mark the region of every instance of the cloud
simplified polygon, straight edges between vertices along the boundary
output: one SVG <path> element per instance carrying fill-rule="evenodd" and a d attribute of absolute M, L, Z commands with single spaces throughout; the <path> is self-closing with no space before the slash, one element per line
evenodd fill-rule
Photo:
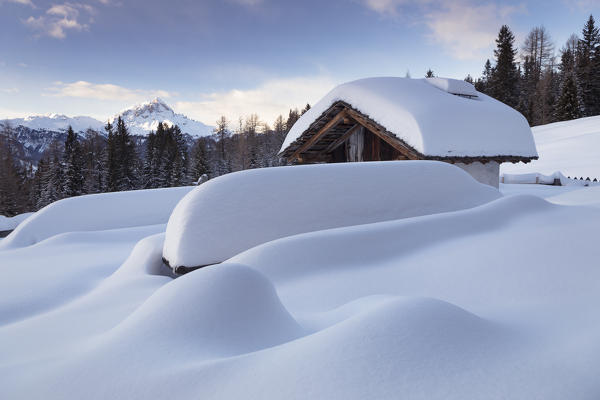
<path fill-rule="evenodd" d="M 35 7 L 34 3 L 30 0 L 0 0 L 0 4 L 7 3 L 14 3 L 18 4 L 27 5 L 33 8 L 35 8 Z"/>
<path fill-rule="evenodd" d="M 497 5 L 493 3 L 483 4 L 471 4 L 465 0 L 447 4 L 442 8 L 425 14 L 426 23 L 430 30 L 429 38 L 435 42 L 440 44 L 446 49 L 447 53 L 458 59 L 477 59 L 482 57 L 482 51 L 492 46 L 500 26 L 513 14 L 524 11 L 522 7 Z"/>
<path fill-rule="evenodd" d="M 364 5 L 384 16 L 398 18 L 410 14 L 411 22 L 416 22 L 427 27 L 428 31 L 427 36 L 432 42 L 440 44 L 450 56 L 459 59 L 476 59 L 481 58 L 493 44 L 498 31 L 501 25 L 507 22 L 512 15 L 525 11 L 524 5 L 517 6 L 497 4 L 491 1 L 457 0 L 442 2 L 436 2 L 429 0 L 362 0 Z"/>
<path fill-rule="evenodd" d="M 173 94 L 163 90 L 153 90 L 131 89 L 116 85 L 107 83 L 103 84 L 98 84 L 85 81 L 78 81 L 70 83 L 55 82 L 53 86 L 46 88 L 45 96 L 62 97 L 82 98 L 99 100 L 114 101 L 141 102 L 156 97 L 170 98 Z"/>
<path fill-rule="evenodd" d="M 38 35 L 43 35 L 58 39 L 65 39 L 68 31 L 81 31 L 89 29 L 89 26 L 93 21 L 92 15 L 96 12 L 95 8 L 89 4 L 64 2 L 63 4 L 54 4 L 46 10 L 45 14 L 36 17 L 32 16 L 23 21 L 25 25 L 38 32 Z M 85 20 L 88 22 L 81 22 Z"/>
<path fill-rule="evenodd" d="M 242 90 L 238 89 L 199 95 L 201 99 L 197 101 L 180 101 L 175 103 L 174 107 L 177 111 L 185 114 L 190 117 L 211 125 L 222 115 L 226 116 L 232 124 L 239 117 L 255 113 L 264 121 L 270 124 L 281 114 L 286 116 L 290 108 L 303 107 L 308 103 L 313 104 L 328 92 L 336 84 L 330 77 L 318 77 L 299 77 L 287 79 L 277 79 L 268 81 L 254 88 Z"/>
<path fill-rule="evenodd" d="M 19 90 L 20 89 L 12 87 L 14 88 L 2 88 L 1 87 L 0 92 L 8 94 L 15 94 L 19 92 Z"/>

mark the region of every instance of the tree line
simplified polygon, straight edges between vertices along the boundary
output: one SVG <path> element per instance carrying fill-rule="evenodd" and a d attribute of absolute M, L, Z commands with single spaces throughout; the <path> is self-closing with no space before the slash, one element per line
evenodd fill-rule
<path fill-rule="evenodd" d="M 114 126 L 108 123 L 104 133 L 88 130 L 81 138 L 70 127 L 65 141 L 51 143 L 36 167 L 22 161 L 21 148 L 11 127 L 5 124 L 0 132 L 0 214 L 9 216 L 28 211 L 35 211 L 56 200 L 81 194 L 188 185 L 195 182 L 204 175 L 210 178 L 239 170 L 281 165 L 277 153 L 288 131 L 302 113 L 309 109 L 309 104 L 302 110 L 290 110 L 287 119 L 280 115 L 271 127 L 261 121 L 256 114 L 237 120 L 235 126 L 223 116 L 218 120 L 213 135 L 192 140 L 177 127 L 161 124 L 145 138 L 131 136 L 120 117 Z M 521 112 L 532 126 L 600 114 L 600 32 L 591 14 L 583 28 L 580 37 L 573 33 L 556 55 L 555 45 L 546 29 L 542 26 L 533 28 L 517 48 L 514 35 L 507 25 L 501 27 L 496 41 L 493 62 L 487 59 L 480 77 L 475 80 L 469 75 L 464 80 L 474 84 L 477 90 L 499 100 Z M 434 72 L 429 68 L 425 76 L 434 77 Z"/>
<path fill-rule="evenodd" d="M 581 36 L 572 34 L 556 55 L 555 44 L 546 28 L 542 26 L 533 28 L 528 34 L 521 45 L 517 48 L 514 35 L 507 25 L 502 26 L 496 39 L 493 62 L 488 59 L 485 63 L 481 77 L 475 80 L 469 75 L 464 80 L 474 84 L 477 90 L 505 103 L 521 112 L 532 126 L 596 115 L 600 115 L 600 37 L 599 30 L 591 14 L 582 29 Z M 433 76 L 433 71 L 428 70 L 426 76 Z"/>
<path fill-rule="evenodd" d="M 132 136 L 120 116 L 114 124 L 107 123 L 104 133 L 89 129 L 81 136 L 69 126 L 65 142 L 55 141 L 47 148 L 35 169 L 30 163 L 24 163 L 18 153 L 22 148 L 18 144 L 14 130 L 6 123 L 0 132 L 0 215 L 12 216 L 29 211 L 34 211 L 63 198 L 87 194 L 128 190 L 183 186 L 194 184 L 204 175 L 209 179 L 228 173 L 246 169 L 279 166 L 284 162 L 276 156 L 287 133 L 300 116 L 311 107 L 307 104 L 303 110 L 294 109 L 289 111 L 287 119 L 280 115 L 275 121 L 272 127 L 261 121 L 256 113 L 238 120 L 235 126 L 223 116 L 216 123 L 213 135 L 194 139 L 183 133 L 178 126 L 161 123 L 146 137 Z"/>

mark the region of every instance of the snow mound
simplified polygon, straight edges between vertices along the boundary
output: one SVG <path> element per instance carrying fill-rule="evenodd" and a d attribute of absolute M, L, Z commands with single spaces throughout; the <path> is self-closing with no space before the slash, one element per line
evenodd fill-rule
<path fill-rule="evenodd" d="M 382 265 L 443 244 L 451 242 L 460 237 L 482 237 L 528 215 L 535 215 L 548 210 L 555 206 L 535 196 L 523 195 L 516 195 L 501 198 L 478 207 L 435 215 L 426 215 L 368 225 L 348 227 L 343 229 L 318 231 L 282 238 L 254 247 L 231 258 L 228 262 L 242 263 L 257 269 L 278 285 L 324 273 L 333 273 L 340 270 L 360 270 L 366 265 Z M 486 249 L 469 249 L 469 256 L 477 258 L 487 259 Z M 336 306 L 348 300 L 344 299 L 337 301 L 333 294 L 328 298 Z M 370 288 L 356 287 L 352 297 Z M 365 243 L 369 243 L 370 251 L 365 251 Z M 310 303 L 310 299 L 304 299 L 305 304 Z"/>
<path fill-rule="evenodd" d="M 482 93 L 474 92 L 477 97 L 469 98 L 449 94 L 446 90 L 454 90 L 458 92 L 473 93 L 466 82 L 440 78 L 436 80 L 387 77 L 361 79 L 337 86 L 303 115 L 294 125 L 288 134 L 281 148 L 281 152 L 300 137 L 330 106 L 339 101 L 343 101 L 380 124 L 397 137 L 411 146 L 423 155 L 444 157 L 461 156 L 509 156 L 536 157 L 537 153 L 530 128 L 526 120 L 520 113 L 506 105 Z"/>
<path fill-rule="evenodd" d="M 27 213 L 20 214 L 13 217 L 7 217 L 0 214 L 0 231 L 6 231 L 13 230 L 21 223 L 30 216 L 35 213 L 29 212 Z"/>
<path fill-rule="evenodd" d="M 556 204 L 567 205 L 577 205 L 596 206 L 600 206 L 600 187 L 596 186 L 597 187 L 588 187 L 578 190 L 573 190 L 568 192 L 557 194 L 553 196 L 548 197 L 548 201 Z"/>
<path fill-rule="evenodd" d="M 521 174 L 528 173 L 540 173 L 548 175 L 560 170 L 564 175 L 572 177 L 595 178 L 600 179 L 600 158 L 597 150 L 600 146 L 600 116 L 595 116 L 573 120 L 532 127 L 532 131 L 539 154 L 539 159 L 526 164 L 514 164 L 506 163 L 501 166 L 501 173 Z"/>
<path fill-rule="evenodd" d="M 478 93 L 473 85 L 463 80 L 450 79 L 446 78 L 434 77 L 426 78 L 426 82 L 442 90 L 451 94 L 467 96 L 477 97 Z"/>
<path fill-rule="evenodd" d="M 48 205 L 27 219 L 0 243 L 0 249 L 28 246 L 58 234 L 69 232 L 84 231 L 95 231 L 166 223 L 172 210 L 180 199 L 190 191 L 193 187 L 180 187 L 175 188 L 140 190 L 86 195 L 63 199 Z"/>
<path fill-rule="evenodd" d="M 598 245 L 600 208 L 591 206 L 560 206 L 530 195 L 505 196 L 470 209 L 299 234 L 264 243 L 219 264 L 174 279 L 151 275 L 161 253 L 163 225 L 94 232 L 65 233 L 32 246 L 0 251 L 0 266 L 4 267 L 0 290 L 0 398 L 15 399 L 345 399 L 548 399 L 596 399 L 600 390 L 600 335 Z M 508 185 L 514 193 L 541 189 L 574 204 L 589 204 L 600 199 L 599 188 L 559 187 L 540 185 Z M 442 197 L 432 184 L 422 183 L 433 197 Z M 421 193 L 402 186 L 408 199 Z M 239 206 L 230 199 L 220 207 Z"/>
<path fill-rule="evenodd" d="M 127 259 L 116 272 L 112 278 L 115 279 L 121 279 L 127 277 L 136 277 L 146 275 L 163 275 L 172 276 L 171 271 L 164 264 L 162 260 L 162 250 L 164 243 L 164 232 L 147 237 L 138 242 Z"/>
<path fill-rule="evenodd" d="M 494 200 L 501 196 L 497 189 L 478 183 L 464 171 L 450 164 L 432 161 L 400 161 L 391 162 L 349 163 L 295 166 L 250 170 L 229 174 L 207 182 L 186 195 L 176 207 L 168 222 L 163 256 L 173 269 L 185 271 L 185 267 L 195 267 L 218 263 L 254 246 L 279 238 L 306 232 L 396 219 L 469 208 Z"/>
<path fill-rule="evenodd" d="M 202 359 L 221 358 L 251 352 L 270 347 L 292 340 L 303 335 L 304 331 L 282 305 L 271 282 L 260 273 L 246 266 L 237 264 L 224 264 L 217 267 L 211 267 L 196 271 L 170 282 L 157 291 L 137 310 L 119 326 L 111 332 L 116 341 L 123 341 L 127 348 L 131 341 L 150 340 L 158 346 L 166 344 L 179 347 L 185 353 L 194 352 L 195 357 Z"/>

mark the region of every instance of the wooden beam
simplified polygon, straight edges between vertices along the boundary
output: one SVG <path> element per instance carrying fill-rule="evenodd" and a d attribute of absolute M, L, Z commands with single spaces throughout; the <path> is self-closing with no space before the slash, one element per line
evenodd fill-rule
<path fill-rule="evenodd" d="M 292 161 L 296 158 L 303 152 L 319 140 L 327 131 L 335 126 L 343 120 L 347 115 L 347 110 L 343 110 L 336 115 L 327 123 L 314 135 L 310 138 L 293 153 L 287 160 Z"/>
<path fill-rule="evenodd" d="M 338 138 L 333 142 L 326 148 L 319 153 L 328 153 L 334 150 L 339 146 L 353 134 L 357 128 L 363 126 L 357 123 L 354 125 L 346 131 L 343 135 Z"/>
<path fill-rule="evenodd" d="M 412 160 L 418 159 L 418 156 L 414 152 L 414 151 L 404 145 L 397 140 L 395 140 L 388 135 L 381 131 L 378 127 L 371 123 L 366 119 L 359 113 L 351 109 L 347 109 L 346 111 L 354 120 L 360 124 L 394 148 L 400 152 L 408 158 Z"/>

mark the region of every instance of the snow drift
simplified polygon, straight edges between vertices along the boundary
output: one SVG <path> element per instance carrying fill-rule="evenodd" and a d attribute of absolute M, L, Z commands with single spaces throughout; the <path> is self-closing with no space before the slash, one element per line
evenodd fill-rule
<path fill-rule="evenodd" d="M 464 171 L 450 164 L 432 161 L 400 161 L 311 165 L 250 170 L 229 174 L 207 182 L 186 195 L 173 211 L 167 226 L 163 257 L 175 271 L 184 272 L 188 269 L 220 262 L 256 245 L 279 238 L 306 232 L 396 219 L 469 208 L 497 199 L 501 195 L 496 189 L 479 183 Z"/>
<path fill-rule="evenodd" d="M 31 245 L 55 235 L 67 232 L 104 230 L 166 223 L 172 210 L 180 199 L 192 189 L 192 187 L 180 187 L 176 188 L 153 189 L 86 195 L 64 199 L 50 204 L 37 212 L 22 223 L 8 236 L 0 242 L 0 249 L 26 246 Z"/>
<path fill-rule="evenodd" d="M 204 268 L 174 279 L 154 275 L 161 255 L 162 233 L 129 229 L 61 235 L 33 246 L 0 251 L 0 266 L 4 267 L 0 290 L 0 397 L 10 399 L 285 399 L 420 399 L 425 400 L 504 399 L 596 399 L 600 393 L 600 343 L 599 285 L 600 275 L 596 256 L 600 209 L 576 204 L 600 204 L 600 192 L 595 188 L 577 188 L 569 192 L 568 207 L 552 204 L 533 196 L 507 196 L 470 209 L 307 233 L 263 243 L 217 266 Z M 557 194 L 573 188 L 535 185 L 507 185 L 513 190 L 543 189 Z M 78 287 L 78 295 L 64 297 L 66 283 Z M 22 307 L 22 300 L 37 298 L 39 306 Z M 440 193 L 423 183 L 432 195 Z"/>
<path fill-rule="evenodd" d="M 20 214 L 13 217 L 7 217 L 0 214 L 0 231 L 6 231 L 13 230 L 21 223 L 26 219 L 34 213 L 29 212 L 27 213 Z"/>

